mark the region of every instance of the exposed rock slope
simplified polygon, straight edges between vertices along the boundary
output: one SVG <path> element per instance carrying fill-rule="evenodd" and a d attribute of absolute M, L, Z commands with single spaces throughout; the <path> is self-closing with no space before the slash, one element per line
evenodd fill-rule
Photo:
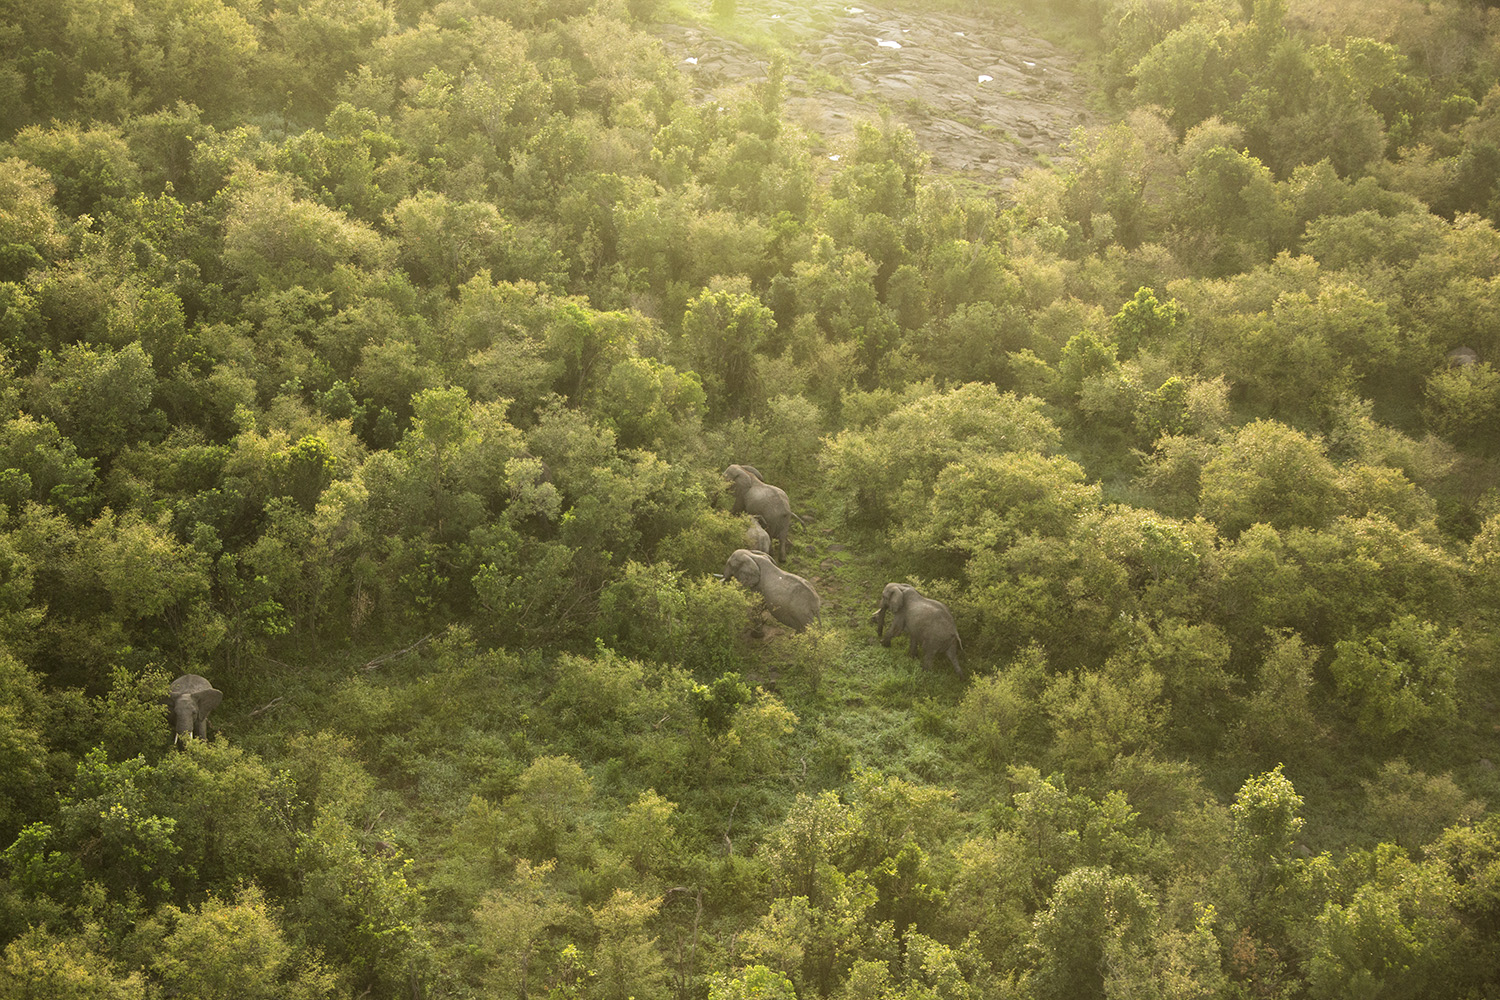
<path fill-rule="evenodd" d="M 760 0 L 741 4 L 737 19 L 752 21 L 789 54 L 786 114 L 809 132 L 829 140 L 831 156 L 859 120 L 877 118 L 882 107 L 911 128 L 920 144 L 932 154 L 934 167 L 1003 185 L 1043 157 L 1055 157 L 1075 128 L 1095 123 L 1085 108 L 1085 88 L 1068 53 L 1026 31 L 1019 22 L 998 14 L 913 13 L 844 2 L 789 3 L 784 0 Z M 657 28 L 669 55 L 679 59 L 704 97 L 722 88 L 766 79 L 770 55 L 727 38 L 712 25 L 663 24 Z"/>

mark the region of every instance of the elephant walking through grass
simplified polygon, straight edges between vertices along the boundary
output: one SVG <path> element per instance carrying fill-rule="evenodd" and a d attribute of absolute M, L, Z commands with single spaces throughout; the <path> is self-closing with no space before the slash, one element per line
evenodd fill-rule
<path fill-rule="evenodd" d="M 820 599 L 812 585 L 803 577 L 781 570 L 766 554 L 738 548 L 728 559 L 721 580 L 733 580 L 748 589 L 758 591 L 773 618 L 801 632 L 819 617 Z"/>
<path fill-rule="evenodd" d="M 946 655 L 958 675 L 964 675 L 958 656 L 961 645 L 955 621 L 948 607 L 939 601 L 925 597 L 909 584 L 891 582 L 884 586 L 877 609 L 870 618 L 883 645 L 889 647 L 893 638 L 907 635 L 909 654 L 914 657 L 921 655 L 924 669 L 930 670 L 935 656 L 940 653 Z M 886 616 L 889 611 L 891 617 L 889 634 L 885 632 Z"/>

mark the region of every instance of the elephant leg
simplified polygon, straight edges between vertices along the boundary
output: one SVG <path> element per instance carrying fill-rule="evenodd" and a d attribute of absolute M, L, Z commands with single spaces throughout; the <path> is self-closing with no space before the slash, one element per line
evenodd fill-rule
<path fill-rule="evenodd" d="M 893 640 L 903 634 L 904 630 L 904 624 L 899 617 L 893 616 L 890 630 L 883 635 L 881 639 L 882 645 L 888 649 L 891 645 Z"/>

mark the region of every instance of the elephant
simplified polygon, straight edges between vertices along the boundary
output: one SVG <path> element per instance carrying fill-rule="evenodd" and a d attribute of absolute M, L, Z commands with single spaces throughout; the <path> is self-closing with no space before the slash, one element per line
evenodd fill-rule
<path fill-rule="evenodd" d="M 737 549 L 730 555 L 720 579 L 727 581 L 732 579 L 748 589 L 756 590 L 762 597 L 772 616 L 782 623 L 800 631 L 819 618 L 820 598 L 812 586 L 805 578 L 780 569 L 766 554 L 745 549 Z"/>
<path fill-rule="evenodd" d="M 921 595 L 915 588 L 907 584 L 891 582 L 884 586 L 877 609 L 870 617 L 883 646 L 889 647 L 893 638 L 905 634 L 908 638 L 908 652 L 914 658 L 920 651 L 924 670 L 930 670 L 936 654 L 944 653 L 959 676 L 964 676 L 957 654 L 962 647 L 955 622 L 949 608 L 941 602 Z M 892 613 L 890 633 L 885 634 L 885 618 L 888 611 Z"/>
<path fill-rule="evenodd" d="M 179 677 L 171 683 L 165 702 L 173 711 L 174 742 L 180 745 L 189 735 L 205 741 L 208 737 L 208 719 L 211 712 L 222 701 L 223 693 L 213 687 L 207 679 L 197 674 L 187 674 Z"/>
<path fill-rule="evenodd" d="M 1462 368 L 1478 364 L 1479 356 L 1472 348 L 1465 346 L 1460 346 L 1448 352 L 1446 356 L 1447 365 L 1451 368 Z"/>
<path fill-rule="evenodd" d="M 762 518 L 758 515 L 751 515 L 751 520 L 747 527 L 745 535 L 746 548 L 755 552 L 760 552 L 770 556 L 772 552 L 771 539 L 765 528 Z"/>
<path fill-rule="evenodd" d="M 783 564 L 787 560 L 790 546 L 789 539 L 791 521 L 794 516 L 786 493 L 778 487 L 764 483 L 754 466 L 732 464 L 724 471 L 724 478 L 728 480 L 734 492 L 733 514 L 745 512 L 759 517 L 770 537 L 779 545 L 779 556 Z"/>

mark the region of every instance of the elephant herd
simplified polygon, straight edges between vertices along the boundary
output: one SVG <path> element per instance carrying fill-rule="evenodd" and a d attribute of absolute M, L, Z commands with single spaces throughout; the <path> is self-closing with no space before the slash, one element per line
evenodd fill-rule
<path fill-rule="evenodd" d="M 732 552 L 720 577 L 759 593 L 774 619 L 799 631 L 819 620 L 820 598 L 808 579 L 780 568 L 774 554 L 784 563 L 790 551 L 790 526 L 795 516 L 785 491 L 764 482 L 753 465 L 730 465 L 724 474 L 734 492 L 733 513 L 750 515 L 745 547 Z M 889 648 L 892 639 L 906 634 L 911 657 L 921 656 L 924 669 L 930 669 L 937 654 L 945 655 L 959 676 L 963 674 L 958 657 L 961 644 L 952 614 L 944 603 L 925 597 L 909 584 L 887 583 L 871 620 L 883 645 Z M 174 743 L 180 746 L 188 737 L 207 740 L 209 717 L 224 695 L 200 674 L 186 674 L 173 680 L 163 701 L 171 709 Z"/>
<path fill-rule="evenodd" d="M 764 482 L 754 466 L 734 464 L 723 473 L 734 495 L 732 513 L 750 515 L 745 547 L 733 551 L 719 577 L 759 593 L 774 619 L 799 631 L 819 620 L 820 597 L 807 579 L 779 567 L 775 554 L 784 565 L 790 551 L 790 523 L 796 517 L 784 490 Z M 909 584 L 891 582 L 884 587 L 876 611 L 869 617 L 883 646 L 889 647 L 892 639 L 906 634 L 910 656 L 921 656 L 924 669 L 930 669 L 937 654 L 945 655 L 958 675 L 964 674 L 957 655 L 962 647 L 954 618 L 945 603 L 923 596 Z"/>

